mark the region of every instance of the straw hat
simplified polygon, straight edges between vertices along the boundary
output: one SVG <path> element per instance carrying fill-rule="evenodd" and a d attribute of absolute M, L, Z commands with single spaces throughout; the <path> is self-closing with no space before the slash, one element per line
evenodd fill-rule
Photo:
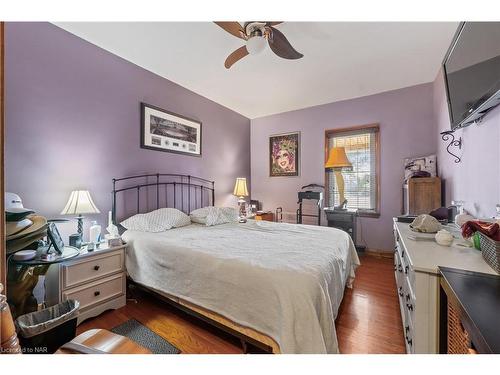
<path fill-rule="evenodd" d="M 43 239 L 47 234 L 47 221 L 45 217 L 37 215 L 32 215 L 20 222 L 15 222 L 7 223 L 6 228 L 6 249 L 8 254 L 21 250 L 25 248 L 39 240 Z M 35 249 L 37 246 L 33 246 Z"/>
<path fill-rule="evenodd" d="M 26 218 L 20 221 L 6 222 L 5 224 L 6 232 L 6 236 L 9 237 L 14 235 L 24 230 L 32 225 L 33 223 L 30 219 Z"/>
<path fill-rule="evenodd" d="M 37 215 L 31 215 L 21 221 L 17 222 L 6 222 L 6 240 L 9 241 L 32 235 L 33 234 L 40 231 L 46 230 L 47 226 L 47 220 L 45 217 Z"/>
<path fill-rule="evenodd" d="M 28 236 L 6 242 L 6 250 L 8 256 L 13 253 L 27 248 L 34 249 L 38 249 L 38 244 L 35 245 L 36 242 L 43 239 L 47 234 L 46 228 L 45 230 L 41 230 L 32 234 Z M 29 247 L 30 244 L 34 244 L 33 246 Z"/>

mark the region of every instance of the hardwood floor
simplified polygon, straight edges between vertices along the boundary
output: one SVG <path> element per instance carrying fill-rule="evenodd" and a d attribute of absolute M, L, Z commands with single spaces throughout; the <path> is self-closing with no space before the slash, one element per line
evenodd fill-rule
<path fill-rule="evenodd" d="M 401 319 L 395 287 L 392 259 L 373 256 L 361 256 L 361 265 L 357 271 L 353 289 L 347 289 L 336 322 L 340 353 L 405 353 Z M 182 353 L 243 353 L 239 340 L 228 334 L 184 313 L 165 303 L 157 300 L 143 293 L 138 296 L 138 304 L 128 301 L 127 306 L 120 309 L 106 312 L 95 318 L 86 321 L 78 327 L 78 333 L 93 328 L 101 328 L 110 329 L 132 318 L 137 320 L 179 348 Z M 250 352 L 259 353 L 258 348 L 250 348 Z"/>
<path fill-rule="evenodd" d="M 394 266 L 392 258 L 384 258 L 371 255 L 360 257 L 361 265 L 356 273 L 353 289 L 346 289 L 343 301 L 339 309 L 336 326 L 340 352 L 345 353 L 374 354 L 379 353 L 405 353 L 405 348 L 402 325 L 394 276 Z"/>

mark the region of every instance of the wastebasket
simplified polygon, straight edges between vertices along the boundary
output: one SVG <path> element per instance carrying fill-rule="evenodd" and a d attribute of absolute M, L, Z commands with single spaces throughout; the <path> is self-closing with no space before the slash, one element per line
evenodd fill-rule
<path fill-rule="evenodd" d="M 75 338 L 79 305 L 78 300 L 68 300 L 51 307 L 38 311 L 19 316 L 16 320 L 16 326 L 23 353 L 32 354 L 44 354 L 53 353 L 61 346 Z"/>

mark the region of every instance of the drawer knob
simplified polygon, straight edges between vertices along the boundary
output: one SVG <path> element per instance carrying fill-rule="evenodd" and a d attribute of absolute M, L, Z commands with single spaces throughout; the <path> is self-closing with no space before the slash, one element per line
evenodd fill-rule
<path fill-rule="evenodd" d="M 398 270 L 401 274 L 403 271 L 401 264 L 399 264 L 398 266 Z"/>
<path fill-rule="evenodd" d="M 412 339 L 410 339 L 407 335 L 406 340 L 407 342 L 410 347 L 412 346 Z"/>
<path fill-rule="evenodd" d="M 100 291 L 95 291 L 94 293 L 94 297 L 95 295 L 96 297 L 100 295 Z"/>
<path fill-rule="evenodd" d="M 406 267 L 405 265 L 405 274 L 408 274 L 409 268 L 408 264 Z"/>
<path fill-rule="evenodd" d="M 99 265 L 95 265 L 94 268 L 95 271 L 97 271 L 101 268 L 100 267 Z"/>
<path fill-rule="evenodd" d="M 413 305 L 411 304 L 406 304 L 406 305 L 408 309 L 408 310 L 413 311 Z"/>
<path fill-rule="evenodd" d="M 400 297 L 403 297 L 402 287 L 399 287 L 399 292 L 398 293 Z"/>
<path fill-rule="evenodd" d="M 406 299 L 406 301 L 410 301 L 410 295 L 408 292 L 405 297 Z"/>

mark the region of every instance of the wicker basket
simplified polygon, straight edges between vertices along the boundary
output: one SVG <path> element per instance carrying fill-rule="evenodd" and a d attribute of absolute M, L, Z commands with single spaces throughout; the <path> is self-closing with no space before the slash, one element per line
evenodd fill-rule
<path fill-rule="evenodd" d="M 471 342 L 468 333 L 464 329 L 460 321 L 460 317 L 458 312 L 454 306 L 450 303 L 448 303 L 448 320 L 447 331 L 448 345 L 447 354 L 468 354 L 471 347 Z"/>
<path fill-rule="evenodd" d="M 482 255 L 485 260 L 496 272 L 500 274 L 500 242 L 496 241 L 492 239 L 480 232 L 476 232 L 479 234 L 480 244 Z"/>

